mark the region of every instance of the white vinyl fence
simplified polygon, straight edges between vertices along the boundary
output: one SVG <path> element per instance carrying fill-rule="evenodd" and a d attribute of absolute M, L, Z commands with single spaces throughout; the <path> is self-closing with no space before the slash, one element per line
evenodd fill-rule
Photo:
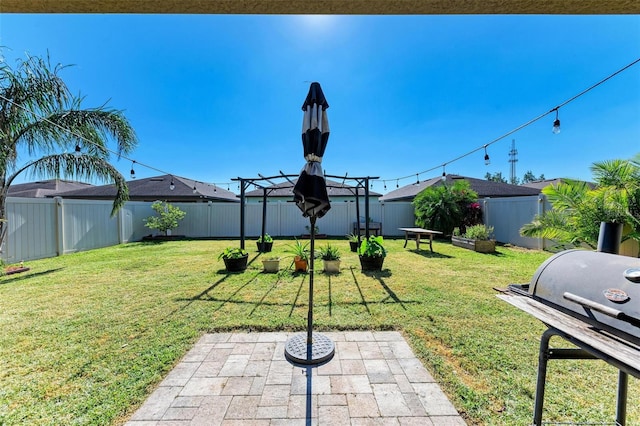
<path fill-rule="evenodd" d="M 111 201 L 77 200 L 59 198 L 47 199 L 11 198 L 7 200 L 8 235 L 2 253 L 2 258 L 9 263 L 48 257 L 140 240 L 145 236 L 157 232 L 144 226 L 144 219 L 155 214 L 149 202 L 128 202 L 114 217 L 110 217 Z M 187 213 L 185 218 L 172 233 L 194 238 L 240 238 L 240 203 L 210 203 L 172 203 Z M 542 248 L 542 241 L 520 237 L 517 230 L 524 224 L 530 222 L 545 204 L 536 197 L 499 198 L 481 199 L 487 225 L 494 226 L 495 237 L 498 241 L 531 248 Z M 295 236 L 308 233 L 309 219 L 303 218 L 295 204 L 290 202 L 269 202 L 267 206 L 266 232 L 273 236 Z M 398 227 L 414 226 L 414 210 L 411 202 L 371 202 L 369 216 L 373 222 L 381 222 L 383 235 L 391 237 L 404 235 Z M 336 236 L 343 236 L 353 231 L 353 224 L 356 220 L 356 203 L 352 202 L 334 202 L 330 211 L 316 223 L 320 233 Z M 245 204 L 245 237 L 254 239 L 261 234 L 262 203 Z M 360 203 L 359 210 L 361 221 L 365 220 L 364 203 Z"/>

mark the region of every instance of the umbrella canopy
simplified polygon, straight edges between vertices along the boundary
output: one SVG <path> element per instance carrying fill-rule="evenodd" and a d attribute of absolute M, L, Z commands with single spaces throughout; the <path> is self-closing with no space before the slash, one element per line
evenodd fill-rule
<path fill-rule="evenodd" d="M 309 92 L 302 107 L 303 112 L 302 139 L 305 160 L 307 161 L 293 190 L 294 194 L 294 200 L 305 217 L 319 218 L 325 215 L 330 209 L 330 205 L 321 163 L 329 137 L 329 125 L 326 110 L 329 106 L 319 83 L 315 82 L 310 85 Z"/>

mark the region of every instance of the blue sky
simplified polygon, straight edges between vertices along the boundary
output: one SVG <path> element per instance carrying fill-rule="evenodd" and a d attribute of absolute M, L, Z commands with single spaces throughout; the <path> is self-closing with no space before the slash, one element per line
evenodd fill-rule
<path fill-rule="evenodd" d="M 328 101 L 331 133 L 323 164 L 328 175 L 378 176 L 388 182 L 375 181 L 374 190 L 384 193 L 415 181 L 417 172 L 421 180 L 441 175 L 443 162 L 447 172 L 483 179 L 487 171 L 509 177 L 511 140 L 516 139 L 518 178 L 530 169 L 536 176 L 590 179 L 589 166 L 595 161 L 631 157 L 640 151 L 640 63 L 634 66 L 560 109 L 562 133 L 552 134 L 552 114 L 487 147 L 492 163 L 486 167 L 482 150 L 457 161 L 450 162 L 546 112 L 640 57 L 640 16 L 301 16 L 105 15 L 4 15 L 0 16 L 0 43 L 5 61 L 15 66 L 15 58 L 49 53 L 52 63 L 75 64 L 61 74 L 74 93 L 83 94 L 85 108 L 103 105 L 124 110 L 139 136 L 139 146 L 129 158 L 162 171 L 207 183 L 227 184 L 233 178 L 299 173 L 303 165 L 301 138 L 302 104 L 311 81 L 320 81 Z M 161 172 L 136 165 L 137 178 L 155 176 Z M 132 161 L 113 162 L 128 179 Z"/>

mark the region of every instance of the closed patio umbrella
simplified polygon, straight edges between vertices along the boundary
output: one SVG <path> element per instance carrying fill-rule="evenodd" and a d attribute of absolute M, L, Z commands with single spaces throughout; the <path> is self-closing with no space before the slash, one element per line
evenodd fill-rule
<path fill-rule="evenodd" d="M 304 155 L 306 162 L 294 187 L 294 199 L 303 216 L 310 218 L 310 248 L 311 252 L 309 274 L 309 305 L 307 323 L 307 333 L 296 334 L 287 341 L 285 347 L 285 357 L 292 362 L 304 364 L 317 364 L 325 362 L 331 359 L 335 352 L 335 346 L 331 340 L 319 333 L 313 333 L 313 290 L 315 229 L 316 219 L 323 217 L 331 208 L 327 192 L 326 185 L 321 163 L 329 137 L 329 125 L 326 110 L 329 106 L 319 83 L 313 82 L 310 87 L 308 94 L 302 107 L 303 112 L 302 139 Z"/>

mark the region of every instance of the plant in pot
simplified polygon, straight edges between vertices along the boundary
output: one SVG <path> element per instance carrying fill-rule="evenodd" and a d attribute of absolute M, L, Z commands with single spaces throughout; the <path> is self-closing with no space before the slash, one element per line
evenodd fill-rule
<path fill-rule="evenodd" d="M 362 271 L 380 271 L 387 253 L 386 249 L 384 248 L 382 236 L 371 236 L 367 239 L 362 240 L 360 247 L 358 251 Z"/>
<path fill-rule="evenodd" d="M 294 260 L 295 272 L 299 271 L 306 272 L 308 268 L 308 261 L 310 253 L 308 246 L 310 246 L 308 242 L 303 244 L 296 238 L 294 245 L 290 246 L 290 251 L 294 256 Z"/>
<path fill-rule="evenodd" d="M 466 232 L 462 235 L 460 235 L 459 229 L 455 227 L 452 237 L 452 244 L 455 246 L 470 249 L 482 253 L 494 253 L 496 241 L 490 238 L 493 232 L 494 227 L 489 227 L 483 224 L 479 224 L 477 225 L 466 227 Z"/>
<path fill-rule="evenodd" d="M 328 244 L 319 250 L 319 253 L 324 265 L 324 273 L 340 273 L 340 252 L 337 247 L 332 246 Z"/>
<path fill-rule="evenodd" d="M 357 252 L 359 244 L 359 237 L 357 234 L 351 233 L 346 235 L 349 242 L 351 252 Z"/>
<path fill-rule="evenodd" d="M 238 272 L 243 271 L 247 268 L 248 253 L 246 250 L 239 248 L 235 248 L 227 247 L 224 251 L 219 254 L 218 259 L 222 259 L 228 272 Z"/>
<path fill-rule="evenodd" d="M 271 257 L 267 258 L 262 260 L 262 261 L 264 269 L 264 272 L 271 273 L 276 273 L 279 271 L 280 259 L 279 257 Z"/>
<path fill-rule="evenodd" d="M 272 251 L 273 239 L 269 234 L 265 233 L 264 236 L 264 240 L 262 236 L 260 236 L 256 242 L 258 252 L 268 252 Z"/>

